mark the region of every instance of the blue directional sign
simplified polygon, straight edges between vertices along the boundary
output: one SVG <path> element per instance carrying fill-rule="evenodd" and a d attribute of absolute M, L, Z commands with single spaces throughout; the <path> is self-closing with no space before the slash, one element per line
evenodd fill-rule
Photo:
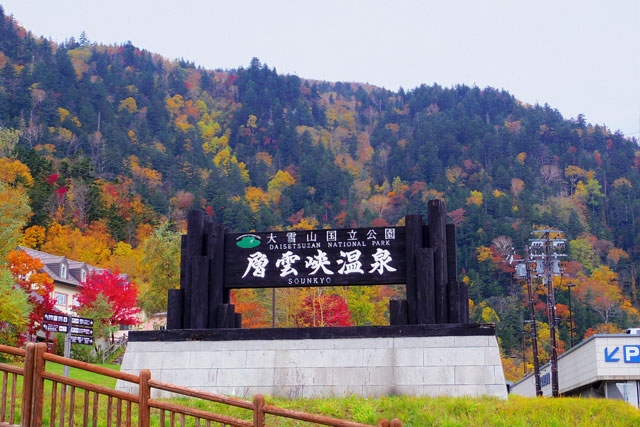
<path fill-rule="evenodd" d="M 623 345 L 621 353 L 620 350 L 621 350 L 620 346 L 612 347 L 605 347 L 604 352 L 605 362 L 619 362 L 622 356 L 624 363 L 640 363 L 640 345 Z"/>
<path fill-rule="evenodd" d="M 614 349 L 609 352 L 607 347 L 604 349 L 605 357 L 605 362 L 618 362 L 620 359 L 618 357 L 614 357 L 619 350 L 619 347 L 615 347 Z"/>
<path fill-rule="evenodd" d="M 624 361 L 626 363 L 640 363 L 640 345 L 627 345 L 623 347 Z"/>

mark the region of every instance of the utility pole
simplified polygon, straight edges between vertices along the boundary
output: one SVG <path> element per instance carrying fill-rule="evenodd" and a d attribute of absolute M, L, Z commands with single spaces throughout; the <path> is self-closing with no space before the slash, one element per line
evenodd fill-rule
<path fill-rule="evenodd" d="M 532 278 L 531 271 L 532 263 L 529 254 L 528 248 L 525 248 L 525 252 L 526 258 L 525 262 L 526 270 L 527 292 L 530 315 L 532 341 L 532 345 L 534 369 L 534 375 L 536 391 L 536 396 L 539 397 L 543 396 L 541 387 L 540 372 L 537 337 L 537 330 L 534 305 L 532 285 Z"/>
<path fill-rule="evenodd" d="M 534 257 L 540 259 L 541 263 L 537 263 L 536 273 L 543 281 L 547 288 L 547 309 L 550 334 L 551 356 L 550 360 L 552 395 L 554 397 L 559 397 L 557 354 L 556 323 L 555 299 L 552 276 L 560 274 L 559 261 L 558 257 L 566 255 L 556 253 L 560 249 L 564 249 L 565 245 L 565 239 L 551 239 L 551 233 L 562 233 L 562 231 L 546 229 L 532 232 L 543 235 L 538 239 L 532 239 L 531 247 L 534 253 Z"/>
<path fill-rule="evenodd" d="M 530 318 L 524 322 L 531 325 L 531 330 L 530 332 L 533 356 L 534 374 L 536 396 L 540 397 L 543 395 L 541 387 L 539 359 L 537 337 L 537 330 L 533 296 L 532 283 L 533 278 L 531 272 L 534 262 L 530 257 L 529 250 L 525 246 L 525 260 L 520 259 L 516 260 L 512 256 L 509 260 L 510 263 L 515 261 L 520 263 L 516 265 L 516 274 L 518 278 L 525 278 L 527 285 L 527 296 Z"/>
<path fill-rule="evenodd" d="M 551 242 L 549 238 L 549 233 L 548 231 L 544 234 L 545 242 L 545 257 L 544 261 L 546 274 L 545 279 L 547 287 L 547 304 L 549 323 L 551 347 L 551 358 L 550 362 L 551 366 L 552 397 L 559 397 L 558 377 L 557 354 L 556 325 L 555 298 L 552 278 L 551 275 L 551 263 L 550 250 Z"/>
<path fill-rule="evenodd" d="M 574 330 L 573 326 L 572 305 L 571 292 L 571 288 L 575 287 L 575 283 L 570 283 L 566 286 L 568 287 L 569 304 L 570 326 L 570 348 L 572 348 L 574 344 L 574 339 L 573 334 Z"/>

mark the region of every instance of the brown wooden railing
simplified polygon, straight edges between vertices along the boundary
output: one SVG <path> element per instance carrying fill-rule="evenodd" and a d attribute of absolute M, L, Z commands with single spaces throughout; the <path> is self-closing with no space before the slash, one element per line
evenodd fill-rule
<path fill-rule="evenodd" d="M 153 380 L 150 371 L 143 369 L 138 376 L 46 353 L 46 345 L 29 343 L 25 350 L 0 345 L 0 352 L 24 359 L 23 367 L 0 363 L 0 372 L 2 376 L 2 400 L 0 404 L 0 426 L 15 425 L 17 403 L 21 404 L 20 426 L 43 426 L 44 401 L 48 402 L 49 426 L 72 426 L 80 419 L 83 426 L 97 426 L 100 420 L 100 425 L 131 426 L 137 417 L 137 424 L 141 427 L 149 427 L 154 409 L 154 425 L 157 421 L 163 427 L 167 425 L 167 417 L 170 426 L 185 426 L 188 417 L 194 419 L 195 426 L 211 426 L 213 422 L 224 427 L 266 427 L 265 421 L 266 415 L 297 420 L 334 427 L 372 427 L 364 424 L 286 409 L 266 404 L 263 395 L 257 395 L 250 401 L 186 388 Z M 46 372 L 46 361 L 57 363 L 78 369 L 136 384 L 138 388 L 138 395 Z M 165 401 L 150 398 L 152 389 L 162 390 L 180 397 L 187 397 L 245 409 L 253 413 L 253 420 L 249 421 Z M 378 423 L 378 427 L 401 427 L 401 421 L 383 419 Z M 17 395 L 19 376 L 23 379 L 21 396 Z M 51 382 L 50 393 L 45 391 L 45 379 Z M 106 411 L 100 411 L 100 402 L 106 399 Z M 11 385 L 10 395 L 8 391 L 9 378 Z"/>
<path fill-rule="evenodd" d="M 2 374 L 2 390 L 0 406 L 0 425 L 8 424 L 13 425 L 16 420 L 15 413 L 18 400 L 17 392 L 18 382 L 18 376 L 22 377 L 24 383 L 25 366 L 20 367 L 9 364 L 0 363 L 0 371 Z M 0 345 L 0 353 L 6 354 L 24 359 L 25 355 L 25 350 L 8 346 Z M 9 379 L 11 379 L 11 390 L 9 395 L 8 390 Z M 7 413 L 7 402 L 10 410 Z M 24 413 L 20 418 L 24 420 Z"/>

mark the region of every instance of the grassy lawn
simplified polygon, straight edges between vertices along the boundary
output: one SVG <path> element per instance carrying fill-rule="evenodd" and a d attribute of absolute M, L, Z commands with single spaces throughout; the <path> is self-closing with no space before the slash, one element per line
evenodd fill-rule
<path fill-rule="evenodd" d="M 442 397 L 436 398 L 397 396 L 369 399 L 352 396 L 347 398 L 301 399 L 293 400 L 267 397 L 267 403 L 286 408 L 375 425 L 382 418 L 400 418 L 405 426 L 562 426 L 640 426 L 640 412 L 624 402 L 603 399 L 547 398 L 525 398 L 514 396 L 505 401 L 492 398 L 458 398 Z M 172 403 L 208 410 L 238 418 L 252 420 L 250 411 L 192 399 L 180 399 L 170 399 Z M 99 375 L 71 368 L 70 377 L 111 388 L 115 387 L 116 380 Z M 267 416 L 267 424 L 276 427 L 313 425 Z M 82 425 L 84 391 L 76 390 L 76 424 Z M 43 421 L 43 425 L 49 425 L 51 384 L 47 380 Z M 101 396 L 99 400 L 99 425 L 106 425 L 106 397 Z M 62 374 L 63 366 L 47 362 L 47 371 Z M 159 412 L 153 410 L 152 425 L 159 425 Z M 187 425 L 194 425 L 194 420 L 187 417 Z M 118 365 L 101 365 L 114 369 L 119 369 Z M 137 425 L 137 417 L 132 421 Z M 21 412 L 18 406 L 15 413 Z M 138 411 L 134 405 L 134 414 Z M 8 391 L 12 388 L 9 382 Z M 91 395 L 90 404 L 94 401 Z"/>

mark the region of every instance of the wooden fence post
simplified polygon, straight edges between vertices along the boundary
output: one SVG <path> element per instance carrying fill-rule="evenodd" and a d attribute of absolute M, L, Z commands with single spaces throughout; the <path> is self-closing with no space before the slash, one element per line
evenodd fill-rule
<path fill-rule="evenodd" d="M 35 345 L 35 350 L 33 382 L 33 389 L 32 387 L 33 395 L 31 420 L 31 426 L 38 427 L 42 425 L 44 390 L 44 380 L 42 375 L 45 370 L 45 361 L 43 356 L 46 351 L 46 343 L 39 343 Z"/>
<path fill-rule="evenodd" d="M 35 343 L 28 343 L 25 349 L 26 353 L 24 363 L 23 389 L 22 394 L 21 423 L 22 426 L 29 426 L 31 423 L 31 416 L 33 397 L 34 374 L 35 354 Z"/>
<path fill-rule="evenodd" d="M 265 415 L 264 410 L 265 400 L 262 394 L 258 394 L 254 396 L 253 403 L 254 410 L 253 419 L 253 423 L 254 427 L 265 427 Z"/>
<path fill-rule="evenodd" d="M 140 371 L 139 378 L 140 379 L 139 386 L 139 427 L 148 427 L 150 424 L 150 408 L 148 404 L 150 397 L 150 389 L 149 382 L 151 375 L 150 371 L 148 369 L 144 369 Z"/>

